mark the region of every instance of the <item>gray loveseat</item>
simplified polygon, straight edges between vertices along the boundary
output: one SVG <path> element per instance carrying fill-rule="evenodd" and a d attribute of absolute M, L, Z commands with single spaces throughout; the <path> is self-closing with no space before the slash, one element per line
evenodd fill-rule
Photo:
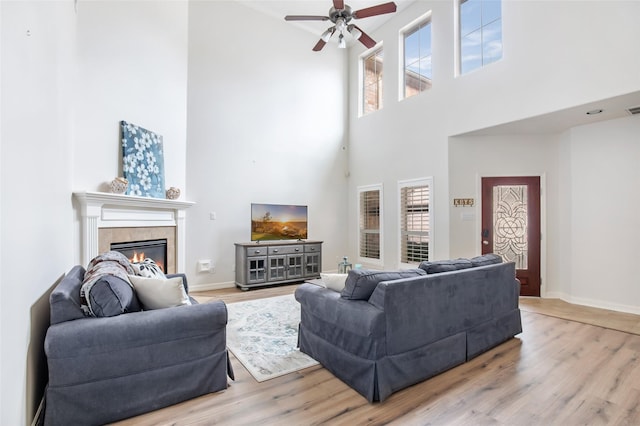
<path fill-rule="evenodd" d="M 222 301 L 146 311 L 133 312 L 111 317 L 85 317 L 81 308 L 80 291 L 85 273 L 83 266 L 75 266 L 54 289 L 50 297 L 51 323 L 45 338 L 45 351 L 48 363 L 49 381 L 45 397 L 45 425 L 98 425 L 116 421 L 180 402 L 195 397 L 227 388 L 227 376 L 233 377 L 226 347 L 227 309 Z M 187 288 L 186 277 L 180 273 Z"/>
<path fill-rule="evenodd" d="M 470 260 L 462 259 L 445 262 L 423 262 L 420 269 L 400 272 L 355 270 L 349 272 L 345 288 L 341 293 L 312 284 L 303 284 L 294 293 L 301 306 L 301 321 L 299 327 L 299 349 L 314 358 L 337 377 L 361 394 L 370 402 L 382 401 L 395 392 L 454 367 L 511 338 L 522 331 L 518 301 L 520 284 L 515 278 L 515 263 L 493 263 L 485 256 Z"/>

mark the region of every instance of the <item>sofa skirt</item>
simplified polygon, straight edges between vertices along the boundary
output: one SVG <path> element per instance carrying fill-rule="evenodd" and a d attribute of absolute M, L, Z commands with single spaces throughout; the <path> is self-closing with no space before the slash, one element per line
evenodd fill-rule
<path fill-rule="evenodd" d="M 459 333 L 422 347 L 400 354 L 388 355 L 376 360 L 372 360 L 359 357 L 347 352 L 323 339 L 307 329 L 301 323 L 299 331 L 299 342 L 300 350 L 315 359 L 338 378 L 363 396 L 370 402 L 383 401 L 393 393 L 429 378 L 465 362 L 466 358 L 466 333 Z"/>
<path fill-rule="evenodd" d="M 227 375 L 233 376 L 227 349 L 198 359 L 129 375 L 67 385 L 53 386 L 49 385 L 46 391 L 45 408 L 45 425 L 100 425 L 131 417 L 181 402 L 185 400 L 227 388 Z"/>

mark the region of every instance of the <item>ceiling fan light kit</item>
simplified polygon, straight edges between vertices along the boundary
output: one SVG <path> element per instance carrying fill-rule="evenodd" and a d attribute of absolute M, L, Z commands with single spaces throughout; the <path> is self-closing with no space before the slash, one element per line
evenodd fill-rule
<path fill-rule="evenodd" d="M 323 32 L 320 39 L 312 50 L 315 51 L 320 51 L 329 40 L 335 32 L 338 32 L 338 48 L 346 48 L 346 42 L 344 38 L 345 31 L 368 48 L 372 48 L 376 45 L 375 41 L 354 24 L 349 23 L 351 20 L 365 18 L 395 12 L 397 8 L 396 4 L 392 2 L 381 4 L 353 12 L 350 6 L 346 5 L 343 0 L 333 0 L 333 6 L 329 11 L 329 16 L 301 15 L 289 15 L 285 16 L 285 21 L 331 21 L 334 25 Z"/>

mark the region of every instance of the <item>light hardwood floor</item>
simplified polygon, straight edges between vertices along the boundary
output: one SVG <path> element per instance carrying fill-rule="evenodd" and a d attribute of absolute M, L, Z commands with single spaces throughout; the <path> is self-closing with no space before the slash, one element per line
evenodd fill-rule
<path fill-rule="evenodd" d="M 617 329 L 638 332 L 640 316 L 582 307 L 555 300 L 521 298 L 523 333 L 465 364 L 394 394 L 382 403 L 371 404 L 319 365 L 261 383 L 256 382 L 232 355 L 232 363 L 237 377 L 228 389 L 120 422 L 119 425 L 309 425 L 319 424 L 352 425 L 359 424 L 434 425 L 640 425 L 640 336 Z M 195 294 L 203 303 L 212 298 L 220 298 L 227 303 L 292 293 L 297 286 L 284 286 L 245 292 L 233 289 Z M 597 327 L 579 320 L 602 325 Z"/>

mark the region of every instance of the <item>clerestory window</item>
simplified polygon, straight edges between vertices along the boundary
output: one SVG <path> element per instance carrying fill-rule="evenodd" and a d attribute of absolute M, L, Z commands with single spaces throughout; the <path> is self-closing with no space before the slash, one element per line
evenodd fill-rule
<path fill-rule="evenodd" d="M 402 42 L 401 50 L 403 67 L 402 95 L 403 98 L 407 98 L 422 92 L 432 87 L 432 58 L 431 35 L 431 21 L 429 13 L 408 26 L 406 29 L 401 30 L 400 34 Z"/>
<path fill-rule="evenodd" d="M 494 62 L 502 58 L 502 8 L 501 0 L 459 0 L 459 6 L 458 10 L 459 20 L 460 74 L 464 74 Z"/>
<path fill-rule="evenodd" d="M 383 49 L 381 47 L 361 58 L 362 79 L 362 107 L 361 114 L 364 115 L 377 110 L 382 109 L 383 103 L 383 78 Z"/>

